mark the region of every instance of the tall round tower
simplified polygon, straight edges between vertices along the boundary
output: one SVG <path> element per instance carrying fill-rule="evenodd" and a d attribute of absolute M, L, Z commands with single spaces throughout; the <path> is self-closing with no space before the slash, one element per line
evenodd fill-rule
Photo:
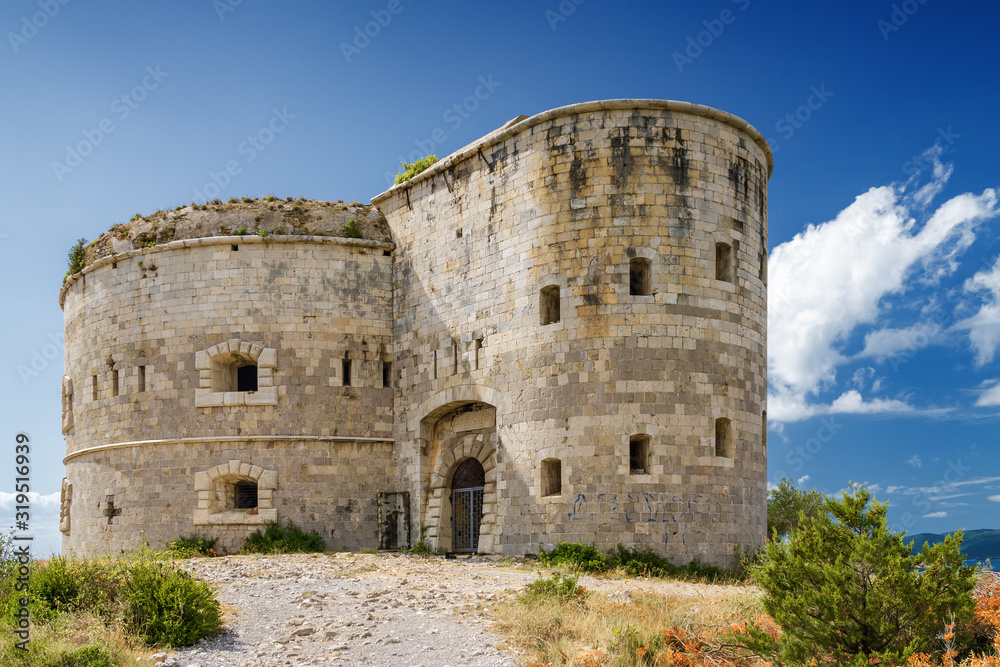
<path fill-rule="evenodd" d="M 395 243 L 394 332 L 400 376 L 395 430 L 401 468 L 414 495 L 413 520 L 426 527 L 431 544 L 441 549 L 526 553 L 564 541 L 647 546 L 675 559 L 731 563 L 740 549 L 756 548 L 766 535 L 766 188 L 772 165 L 771 150 L 756 129 L 728 113 L 689 103 L 648 100 L 616 100 L 580 104 L 519 118 L 372 200 L 387 217 Z"/>

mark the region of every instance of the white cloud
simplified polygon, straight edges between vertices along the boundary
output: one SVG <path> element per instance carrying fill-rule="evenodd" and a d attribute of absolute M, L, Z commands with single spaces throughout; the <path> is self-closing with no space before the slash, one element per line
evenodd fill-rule
<path fill-rule="evenodd" d="M 996 495 L 992 495 L 988 497 L 988 500 L 995 502 L 1000 502 L 1000 494 Z"/>
<path fill-rule="evenodd" d="M 978 272 L 965 282 L 964 290 L 971 293 L 988 292 L 984 303 L 976 314 L 963 320 L 956 325 L 957 329 L 968 330 L 970 341 L 977 354 L 977 365 L 981 366 L 992 361 L 1000 344 L 1000 256 L 991 268 Z"/>
<path fill-rule="evenodd" d="M 910 465 L 915 468 L 922 468 L 922 460 L 918 455 L 914 455 L 909 459 L 906 462 Z"/>
<path fill-rule="evenodd" d="M 933 181 L 915 194 L 907 194 L 902 186 L 876 187 L 859 196 L 832 220 L 805 229 L 789 241 L 776 247 L 769 257 L 768 372 L 772 391 L 768 399 L 770 420 L 792 421 L 819 414 L 894 412 L 912 411 L 905 403 L 883 399 L 862 400 L 858 391 L 845 393 L 827 408 L 813 405 L 808 398 L 835 384 L 837 368 L 851 358 L 843 346 L 859 326 L 876 323 L 883 310 L 885 296 L 902 292 L 914 281 L 933 282 L 957 269 L 956 257 L 972 243 L 976 225 L 998 213 L 996 192 L 987 189 L 982 195 L 962 194 L 942 204 L 920 225 L 911 214 L 927 204 L 952 174 L 949 167 L 935 165 Z M 867 356 L 882 356 L 923 339 L 915 327 L 896 330 L 882 328 L 865 339 Z"/>
<path fill-rule="evenodd" d="M 986 407 L 995 406 L 1000 406 L 1000 379 L 990 381 L 987 385 L 985 389 L 981 394 L 976 402 L 976 406 Z"/>
<path fill-rule="evenodd" d="M 939 512 L 934 512 L 922 515 L 922 518 L 946 518 L 949 514 L 945 511 L 937 511 Z"/>
<path fill-rule="evenodd" d="M 879 398 L 867 400 L 855 388 L 845 392 L 830 404 L 826 405 L 809 403 L 805 396 L 787 390 L 768 397 L 768 418 L 786 422 L 800 421 L 816 416 L 840 414 L 890 414 L 911 413 L 916 411 L 914 407 L 900 400 Z"/>
<path fill-rule="evenodd" d="M 50 494 L 42 495 L 36 492 L 29 492 L 28 495 L 31 506 L 47 508 L 60 506 L 61 492 L 55 492 Z M 0 509 L 12 509 L 16 503 L 16 498 L 18 494 L 0 491 Z"/>
<path fill-rule="evenodd" d="M 919 322 L 909 327 L 903 328 L 884 328 L 865 334 L 865 347 L 858 357 L 863 358 L 873 357 L 880 361 L 884 359 L 901 355 L 911 356 L 920 350 L 936 342 L 942 330 L 941 326 L 935 323 Z"/>
<path fill-rule="evenodd" d="M 811 479 L 811 475 L 805 475 L 797 479 L 797 483 L 800 487 L 802 485 Z"/>

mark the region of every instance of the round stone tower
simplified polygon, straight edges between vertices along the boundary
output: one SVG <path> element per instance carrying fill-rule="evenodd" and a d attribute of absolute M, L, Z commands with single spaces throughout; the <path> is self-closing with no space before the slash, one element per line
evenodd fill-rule
<path fill-rule="evenodd" d="M 686 102 L 618 100 L 580 104 L 519 118 L 372 200 L 386 216 L 395 242 L 394 325 L 399 384 L 395 436 L 403 473 L 414 493 L 413 520 L 424 526 L 431 545 L 446 551 L 467 547 L 470 531 L 479 550 L 515 554 L 550 548 L 560 541 L 647 546 L 674 559 L 731 563 L 739 551 L 758 547 L 766 535 L 766 188 L 772 165 L 771 150 L 755 128 L 729 114 Z M 460 474 L 471 458 L 483 467 L 482 481 L 473 486 Z"/>
<path fill-rule="evenodd" d="M 391 245 L 381 216 L 370 206 L 270 199 L 181 208 L 116 226 L 87 249 L 86 269 L 68 279 L 60 295 L 66 326 L 64 425 L 67 447 L 62 518 L 64 552 L 109 552 L 150 543 L 155 549 L 183 535 L 198 534 L 219 539 L 216 549 L 238 549 L 246 535 L 269 520 L 290 521 L 343 548 L 376 547 L 377 495 L 393 484 L 392 397 L 385 371 L 391 363 Z"/>

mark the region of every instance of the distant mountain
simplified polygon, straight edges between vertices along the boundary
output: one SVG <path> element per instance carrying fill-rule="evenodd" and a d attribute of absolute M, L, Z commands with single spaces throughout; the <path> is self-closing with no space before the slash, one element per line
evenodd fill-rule
<path fill-rule="evenodd" d="M 1000 530 L 994 529 L 981 529 L 979 530 L 968 530 L 963 533 L 963 542 L 960 549 L 968 559 L 979 560 L 990 559 L 1000 564 Z M 919 552 L 923 547 L 924 543 L 928 542 L 933 545 L 942 542 L 947 534 L 939 534 L 921 533 L 904 536 L 904 542 L 913 540 L 913 552 Z"/>

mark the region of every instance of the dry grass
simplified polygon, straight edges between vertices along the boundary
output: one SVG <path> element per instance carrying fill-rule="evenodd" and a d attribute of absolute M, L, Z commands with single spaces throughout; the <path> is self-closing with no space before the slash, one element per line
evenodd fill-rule
<path fill-rule="evenodd" d="M 657 661 L 657 650 L 641 650 L 645 644 L 662 644 L 661 657 L 668 654 L 670 639 L 663 636 L 668 629 L 678 631 L 682 636 L 701 637 L 710 641 L 735 624 L 743 624 L 762 612 L 758 596 L 752 589 L 732 587 L 723 592 L 715 588 L 702 594 L 689 595 L 691 584 L 685 584 L 683 592 L 661 594 L 649 593 L 633 593 L 629 603 L 610 602 L 607 593 L 591 592 L 584 599 L 565 602 L 553 598 L 529 600 L 524 597 L 495 606 L 492 610 L 498 621 L 497 629 L 507 635 L 512 644 L 526 653 L 530 663 L 558 666 L 574 666 L 668 664 Z"/>
<path fill-rule="evenodd" d="M 0 644 L 0 664 L 7 666 L 57 664 L 61 662 L 59 656 L 71 653 L 87 645 L 99 645 L 123 666 L 150 664 L 142 661 L 151 654 L 150 648 L 140 641 L 124 633 L 119 626 L 108 626 L 96 615 L 84 613 L 61 614 L 49 623 L 31 625 L 30 654 L 14 649 L 14 641 L 6 641 Z"/>

